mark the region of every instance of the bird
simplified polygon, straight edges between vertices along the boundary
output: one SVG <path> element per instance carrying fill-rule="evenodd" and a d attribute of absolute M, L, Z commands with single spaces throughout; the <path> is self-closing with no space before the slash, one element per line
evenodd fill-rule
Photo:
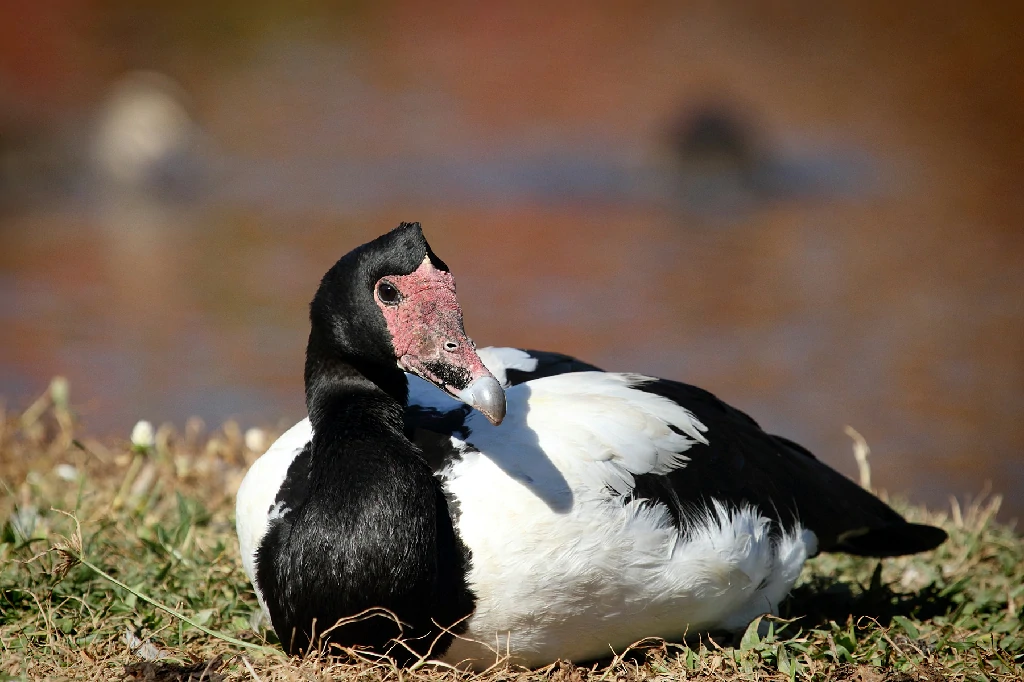
<path fill-rule="evenodd" d="M 649 636 L 675 641 L 699 632 L 742 632 L 759 614 L 776 614 L 808 558 L 824 551 L 884 558 L 934 549 L 947 538 L 941 528 L 909 522 L 889 506 L 787 438 L 767 433 L 750 417 L 704 390 L 674 380 L 604 370 L 569 355 L 513 348 L 478 348 L 466 334 L 451 269 L 430 248 L 419 223 L 405 223 L 348 253 L 327 271 L 312 298 L 304 374 L 307 417 L 284 433 L 248 470 L 236 496 L 236 523 L 243 568 L 282 645 L 291 655 L 351 646 L 390 656 L 400 666 L 431 658 L 469 669 L 484 669 L 500 658 L 531 668 L 560 660 L 597 660 Z"/>

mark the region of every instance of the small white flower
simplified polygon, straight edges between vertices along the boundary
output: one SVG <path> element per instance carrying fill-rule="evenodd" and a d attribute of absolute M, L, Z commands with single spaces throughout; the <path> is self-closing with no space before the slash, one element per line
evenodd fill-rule
<path fill-rule="evenodd" d="M 50 390 L 50 394 L 53 401 L 56 406 L 63 409 L 67 409 L 69 402 L 69 393 L 70 395 L 69 382 L 65 377 L 58 376 L 51 379 Z"/>
<path fill-rule="evenodd" d="M 55 466 L 55 474 L 61 479 L 69 482 L 76 481 L 79 477 L 79 473 L 76 467 L 70 464 L 63 463 Z"/>
<path fill-rule="evenodd" d="M 131 437 L 131 441 L 134 447 L 142 449 L 147 449 L 153 446 L 154 442 L 154 430 L 152 424 L 145 420 L 139 420 L 132 429 Z"/>
<path fill-rule="evenodd" d="M 253 452 L 262 452 L 266 447 L 267 435 L 262 429 L 256 428 L 250 428 L 245 432 L 244 437 L 246 447 Z"/>

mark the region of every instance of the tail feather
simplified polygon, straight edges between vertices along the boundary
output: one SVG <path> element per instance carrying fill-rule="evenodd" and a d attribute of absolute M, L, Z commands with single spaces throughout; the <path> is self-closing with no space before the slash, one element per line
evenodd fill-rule
<path fill-rule="evenodd" d="M 706 444 L 686 450 L 687 464 L 654 481 L 638 481 L 636 491 L 643 496 L 656 495 L 658 486 L 670 488 L 673 500 L 701 501 L 698 506 L 706 506 L 708 500 L 723 500 L 736 505 L 753 505 L 785 528 L 798 524 L 815 533 L 820 552 L 844 552 L 856 555 L 883 557 L 911 554 L 935 548 L 948 537 L 943 530 L 927 525 L 908 522 L 896 511 L 870 492 L 818 459 L 804 447 L 786 438 L 765 433 L 748 415 L 722 402 L 706 391 L 676 382 L 657 380 L 638 388 L 662 396 L 689 410 L 707 427 Z M 686 516 L 681 509 L 677 516 Z"/>
<path fill-rule="evenodd" d="M 806 490 L 817 490 L 810 480 L 829 481 L 822 488 L 829 491 L 823 498 L 815 493 L 802 500 L 809 506 L 819 504 L 821 498 L 834 507 L 833 513 L 816 515 L 810 524 L 822 542 L 819 551 L 842 552 L 859 556 L 888 557 L 912 554 L 934 549 L 949 537 L 942 529 L 930 525 L 907 522 L 903 517 L 872 493 L 824 464 L 799 444 L 780 436 L 772 436 L 791 453 L 791 463 L 798 465 L 801 470 L 799 474 L 807 477 Z"/>
<path fill-rule="evenodd" d="M 917 553 L 933 549 L 944 542 L 948 536 L 944 530 L 930 525 L 905 522 L 872 528 L 862 528 L 846 531 L 839 535 L 835 544 L 827 551 L 837 551 L 860 556 L 887 557 Z"/>

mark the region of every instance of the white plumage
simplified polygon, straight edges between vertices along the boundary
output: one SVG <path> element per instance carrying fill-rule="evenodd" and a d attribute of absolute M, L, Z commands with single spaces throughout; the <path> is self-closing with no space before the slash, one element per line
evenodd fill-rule
<path fill-rule="evenodd" d="M 266 616 L 268 610 L 263 595 L 255 578 L 255 568 L 256 552 L 271 520 L 285 512 L 275 500 L 285 478 L 289 465 L 312 438 L 313 432 L 309 419 L 305 418 L 294 425 L 277 439 L 270 447 L 250 468 L 243 480 L 236 495 L 236 531 L 238 536 L 243 569 L 253 585 L 260 605 Z"/>

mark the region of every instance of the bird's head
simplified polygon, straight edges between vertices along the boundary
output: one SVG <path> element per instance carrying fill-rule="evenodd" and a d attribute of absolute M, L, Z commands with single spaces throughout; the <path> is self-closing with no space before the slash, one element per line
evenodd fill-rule
<path fill-rule="evenodd" d="M 345 254 L 324 276 L 310 307 L 311 330 L 306 365 L 307 395 L 320 367 L 332 357 L 342 358 L 365 373 L 368 378 L 385 377 L 396 368 L 418 375 L 485 415 L 493 424 L 500 424 L 505 414 L 505 393 L 476 353 L 475 345 L 465 332 L 462 312 L 456 296 L 454 279 L 445 263 L 433 253 L 418 223 L 402 223 L 398 228 Z"/>

